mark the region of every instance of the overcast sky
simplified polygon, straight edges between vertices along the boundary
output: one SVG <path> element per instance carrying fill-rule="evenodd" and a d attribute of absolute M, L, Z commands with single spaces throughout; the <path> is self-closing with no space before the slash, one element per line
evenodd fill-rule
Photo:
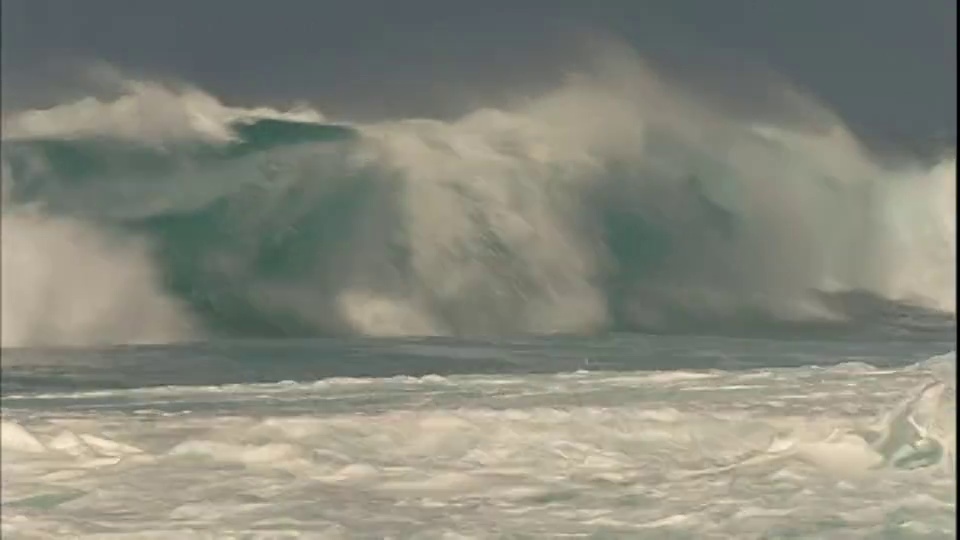
<path fill-rule="evenodd" d="M 519 88 L 563 67 L 576 31 L 606 31 L 627 41 L 644 56 L 676 68 L 735 70 L 743 66 L 761 66 L 773 70 L 824 101 L 863 134 L 879 139 L 917 141 L 945 138 L 956 141 L 956 0 L 272 0 L 2 0 L 2 46 L 4 98 L 13 101 L 28 89 L 40 96 L 39 83 L 66 62 L 101 60 L 139 74 L 181 78 L 226 99 L 240 102 L 307 100 L 342 117 L 447 115 L 508 88 Z"/>

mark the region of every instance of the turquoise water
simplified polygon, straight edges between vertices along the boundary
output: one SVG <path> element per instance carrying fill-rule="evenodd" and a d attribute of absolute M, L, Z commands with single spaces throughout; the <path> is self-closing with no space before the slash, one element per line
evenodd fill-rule
<path fill-rule="evenodd" d="M 345 126 L 279 118 L 244 118 L 223 124 L 227 140 L 190 132 L 160 141 L 99 133 L 17 138 L 4 142 L 5 228 L 14 243 L 7 263 L 10 274 L 36 274 L 35 265 L 62 268 L 64 275 L 50 279 L 65 288 L 62 303 L 86 287 L 104 306 L 92 321 L 58 320 L 67 309 L 45 304 L 38 286 L 10 293 L 19 315 L 8 322 L 7 343 L 56 345 L 279 337 L 435 335 L 468 337 L 535 334 L 591 334 L 608 331 L 751 336 L 846 336 L 923 339 L 953 324 L 950 209 L 939 208 L 953 183 L 949 160 L 911 183 L 866 161 L 821 164 L 783 142 L 764 139 L 745 127 L 728 128 L 724 144 L 709 150 L 666 129 L 647 140 L 649 157 L 594 156 L 589 145 L 570 155 L 561 143 L 546 163 L 537 155 L 540 132 L 517 142 L 523 123 L 487 112 L 461 126 L 423 120 L 371 126 Z M 124 293 L 102 277 L 122 265 L 137 269 L 122 279 Z M 140 306 L 136 315 L 124 296 L 137 296 Z M 81 274 L 66 270 L 78 261 Z"/>

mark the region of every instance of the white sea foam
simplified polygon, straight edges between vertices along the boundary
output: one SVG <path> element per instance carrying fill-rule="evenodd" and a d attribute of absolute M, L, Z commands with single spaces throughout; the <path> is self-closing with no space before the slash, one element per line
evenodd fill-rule
<path fill-rule="evenodd" d="M 160 343 L 185 339 L 192 335 L 191 316 L 181 303 L 164 292 L 147 248 L 142 243 L 66 217 L 52 217 L 38 210 L 28 209 L 5 210 L 0 220 L 0 244 L 2 265 L 0 299 L 2 303 L 2 346 L 49 345 L 88 345 L 100 343 Z"/>
<path fill-rule="evenodd" d="M 490 384 L 506 376 L 468 376 L 342 380 L 333 384 L 233 385 L 221 391 L 175 387 L 94 394 L 63 395 L 50 407 L 24 396 L 3 400 L 4 533 L 28 535 L 92 535 L 108 524 L 113 534 L 199 537 L 212 530 L 271 536 L 279 528 L 319 537 L 332 530 L 344 535 L 486 536 L 495 524 L 498 534 L 548 535 L 608 533 L 614 535 L 674 534 L 695 537 L 747 537 L 804 532 L 819 537 L 873 536 L 894 527 L 910 536 L 911 523 L 924 523 L 926 534 L 947 535 L 955 531 L 955 382 L 921 363 L 915 368 L 890 370 L 763 370 L 767 373 L 713 371 L 707 377 L 604 373 L 568 377 L 537 375 L 508 377 L 510 384 Z M 143 411 L 126 415 L 134 398 L 155 406 L 162 395 L 180 414 Z M 220 396 L 204 402 L 197 399 L 204 392 Z M 709 382 L 715 390 L 706 394 L 697 388 Z M 112 519 L 121 508 L 127 520 Z"/>

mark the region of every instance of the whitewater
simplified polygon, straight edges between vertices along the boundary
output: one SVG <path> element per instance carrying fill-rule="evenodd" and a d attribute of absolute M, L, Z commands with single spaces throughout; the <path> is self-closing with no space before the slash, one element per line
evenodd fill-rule
<path fill-rule="evenodd" d="M 653 70 L 629 52 L 611 51 L 552 90 L 448 119 L 389 119 L 371 123 L 332 118 L 312 108 L 238 107 L 188 86 L 127 79 L 110 95 L 87 96 L 43 109 L 3 111 L 2 158 L 2 533 L 9 538 L 389 538 L 590 537 L 671 538 L 945 538 L 955 536 L 956 149 L 930 162 L 878 155 L 858 141 L 836 116 L 793 90 L 770 88 L 777 114 L 747 115 Z"/>

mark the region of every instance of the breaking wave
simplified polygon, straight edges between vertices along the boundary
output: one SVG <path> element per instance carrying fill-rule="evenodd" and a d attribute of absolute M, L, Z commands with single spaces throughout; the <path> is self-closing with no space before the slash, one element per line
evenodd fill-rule
<path fill-rule="evenodd" d="M 868 154 L 837 120 L 799 129 L 727 115 L 662 80 L 633 59 L 622 59 L 571 79 L 559 89 L 509 109 L 481 109 L 454 121 L 404 120 L 369 124 L 331 123 L 317 112 L 230 108 L 202 92 L 131 82 L 122 97 L 104 102 L 91 98 L 46 109 L 7 114 L 3 119 L 2 328 L 3 346 L 176 341 L 202 335 L 280 336 L 334 334 L 393 335 L 493 335 L 511 333 L 586 333 L 606 330 L 756 332 L 861 328 L 927 330 L 955 325 L 955 156 L 934 165 L 884 163 Z"/>

